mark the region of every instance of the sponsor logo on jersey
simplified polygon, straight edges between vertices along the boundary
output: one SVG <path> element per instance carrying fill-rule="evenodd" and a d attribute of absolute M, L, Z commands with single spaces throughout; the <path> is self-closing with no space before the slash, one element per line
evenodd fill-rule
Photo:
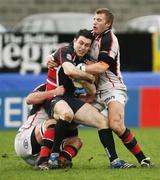
<path fill-rule="evenodd" d="M 115 96 L 111 96 L 105 99 L 105 103 L 107 101 L 111 101 L 109 100 L 115 99 Z"/>
<path fill-rule="evenodd" d="M 71 54 L 67 54 L 66 57 L 67 59 L 71 61 L 72 59 L 72 58 Z"/>

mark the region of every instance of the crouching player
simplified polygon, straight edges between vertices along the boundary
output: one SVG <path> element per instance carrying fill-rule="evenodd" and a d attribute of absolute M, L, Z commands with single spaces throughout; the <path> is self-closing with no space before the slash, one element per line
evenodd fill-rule
<path fill-rule="evenodd" d="M 37 167 L 40 169 L 45 169 L 48 167 L 44 164 L 48 162 L 48 157 L 52 149 L 54 138 L 54 126 L 57 122 L 53 119 L 49 120 L 48 114 L 46 113 L 45 100 L 52 98 L 57 95 L 63 95 L 64 91 L 64 87 L 60 86 L 53 90 L 45 91 L 47 85 L 43 84 L 38 87 L 31 93 L 27 96 L 26 100 L 27 104 L 32 104 L 32 107 L 30 111 L 29 115 L 27 119 L 24 123 L 19 129 L 16 135 L 15 140 L 15 148 L 16 154 L 29 164 Z M 78 136 L 78 132 L 77 128 L 74 124 L 68 131 L 66 138 L 63 142 L 61 146 L 61 154 L 59 158 L 60 162 L 59 163 L 60 168 L 72 167 L 72 158 L 75 157 L 78 151 L 82 147 L 82 142 Z"/>

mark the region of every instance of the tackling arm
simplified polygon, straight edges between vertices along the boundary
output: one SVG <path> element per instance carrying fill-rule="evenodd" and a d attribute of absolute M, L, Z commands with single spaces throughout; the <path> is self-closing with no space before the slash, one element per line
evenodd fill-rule
<path fill-rule="evenodd" d="M 31 93 L 26 97 L 26 102 L 29 106 L 31 104 L 35 105 L 33 104 L 39 104 L 44 102 L 42 101 L 52 98 L 57 95 L 63 95 L 65 90 L 64 90 L 63 86 L 60 86 L 56 88 L 56 89 L 48 91 L 42 91 L 44 92 L 39 91 Z"/>
<path fill-rule="evenodd" d="M 106 63 L 102 61 L 100 61 L 100 62 L 89 65 L 88 64 L 85 68 L 85 72 L 95 75 L 99 75 L 105 72 L 109 67 L 110 66 Z"/>
<path fill-rule="evenodd" d="M 78 81 L 80 82 L 86 91 L 87 93 L 88 94 L 86 95 L 95 96 L 96 92 L 96 88 L 94 84 L 92 83 L 87 82 L 87 81 L 82 80 Z"/>
<path fill-rule="evenodd" d="M 78 80 L 85 80 L 92 83 L 92 82 L 96 81 L 95 80 L 94 76 L 90 74 L 79 69 L 71 63 L 69 62 L 65 62 L 62 64 L 63 70 L 64 68 L 64 73 L 73 79 Z"/>

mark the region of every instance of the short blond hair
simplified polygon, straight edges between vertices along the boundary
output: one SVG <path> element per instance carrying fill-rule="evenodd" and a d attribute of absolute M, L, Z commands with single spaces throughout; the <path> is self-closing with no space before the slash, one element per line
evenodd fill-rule
<path fill-rule="evenodd" d="M 106 18 L 106 21 L 109 21 L 111 24 L 110 28 L 112 28 L 113 23 L 114 19 L 114 16 L 112 12 L 107 8 L 100 8 L 96 9 L 95 13 L 98 14 L 105 14 Z"/>

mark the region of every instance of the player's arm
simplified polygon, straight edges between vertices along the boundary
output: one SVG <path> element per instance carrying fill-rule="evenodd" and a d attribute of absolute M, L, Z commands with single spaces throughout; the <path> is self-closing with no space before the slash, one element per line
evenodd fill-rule
<path fill-rule="evenodd" d="M 86 91 L 87 95 L 94 96 L 95 96 L 96 92 L 96 87 L 94 83 L 88 83 L 90 82 L 83 80 L 78 81 L 80 82 Z"/>
<path fill-rule="evenodd" d="M 109 65 L 103 61 L 99 61 L 99 62 L 89 65 L 88 64 L 85 68 L 85 72 L 95 75 L 98 75 L 104 73 L 109 67 Z"/>
<path fill-rule="evenodd" d="M 60 86 L 56 88 L 56 89 L 48 91 L 37 91 L 29 94 L 26 98 L 26 102 L 29 106 L 31 104 L 35 105 L 33 104 L 39 104 L 44 102 L 42 101 L 52 98 L 57 95 L 63 95 L 65 90 L 63 86 Z"/>
<path fill-rule="evenodd" d="M 64 73 L 70 77 L 71 78 L 75 80 L 85 80 L 92 83 L 93 82 L 95 81 L 95 77 L 92 75 L 79 69 L 71 63 L 66 61 L 66 62 L 63 63 L 62 66 L 64 70 Z"/>
<path fill-rule="evenodd" d="M 83 81 L 81 80 L 80 82 L 83 86 L 87 94 L 80 94 L 79 97 L 81 100 L 87 103 L 91 103 L 95 100 L 96 94 L 96 88 L 95 84 L 91 83 L 86 82 L 88 81 Z"/>
<path fill-rule="evenodd" d="M 59 59 L 59 62 L 62 66 L 65 74 L 69 76 L 71 79 L 80 80 L 85 80 L 90 82 L 94 82 L 95 80 L 94 76 L 79 69 L 69 61 L 71 61 L 71 56 L 72 56 L 68 50 L 67 48 L 60 48 L 60 49 L 55 52 L 56 53 L 51 54 L 48 58 L 48 64 L 47 62 L 48 67 L 54 67 L 56 62 L 56 59 Z"/>
<path fill-rule="evenodd" d="M 97 63 L 86 66 L 86 67 L 85 71 L 92 74 L 97 75 L 99 75 L 105 72 L 106 70 L 114 65 L 115 65 L 116 61 L 115 63 L 115 58 L 117 55 L 117 51 L 119 48 L 118 41 L 116 39 L 108 38 L 103 38 L 101 43 L 101 47 L 99 53 L 97 61 L 98 61 Z M 113 45 L 114 43 L 114 47 Z"/>
<path fill-rule="evenodd" d="M 83 86 L 87 94 L 80 94 L 79 97 L 81 100 L 87 103 L 91 103 L 95 100 L 96 94 L 96 88 L 95 84 L 91 83 L 89 83 L 86 81 L 80 81 L 80 82 Z"/>

